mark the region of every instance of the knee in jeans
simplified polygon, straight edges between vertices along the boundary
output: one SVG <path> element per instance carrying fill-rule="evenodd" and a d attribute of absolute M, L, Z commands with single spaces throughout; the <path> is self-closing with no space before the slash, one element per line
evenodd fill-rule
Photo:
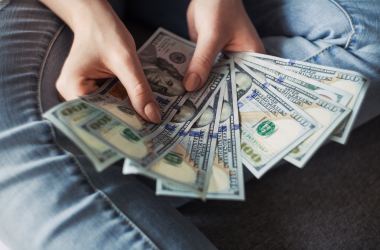
<path fill-rule="evenodd" d="M 321 40 L 331 45 L 335 45 L 346 48 L 348 47 L 355 32 L 350 15 L 348 13 L 344 8 L 335 1 L 331 0 L 329 1 L 312 1 L 314 2 L 307 1 L 303 2 L 301 8 L 305 12 L 300 16 L 302 16 L 311 22 L 310 28 L 309 30 L 305 30 L 307 39 L 312 41 Z"/>
<path fill-rule="evenodd" d="M 0 1 L 0 10 L 7 6 L 10 2 L 10 0 L 4 0 Z"/>

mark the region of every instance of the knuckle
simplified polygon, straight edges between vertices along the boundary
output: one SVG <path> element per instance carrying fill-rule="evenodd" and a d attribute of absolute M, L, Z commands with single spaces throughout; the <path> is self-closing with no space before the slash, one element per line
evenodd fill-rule
<path fill-rule="evenodd" d="M 221 40 L 219 36 L 214 34 L 215 33 L 211 32 L 207 34 L 204 39 L 206 39 L 204 40 L 211 44 L 216 44 Z"/>
<path fill-rule="evenodd" d="M 131 35 L 129 40 L 128 47 L 128 48 L 133 51 L 136 51 L 137 49 L 136 43 L 135 42 L 133 38 L 132 37 Z"/>
<path fill-rule="evenodd" d="M 58 79 L 55 85 L 58 92 L 62 95 L 64 94 L 65 86 L 64 81 L 60 79 Z"/>
<path fill-rule="evenodd" d="M 57 89 L 58 93 L 66 99 L 71 99 L 88 93 L 89 89 L 87 85 L 83 85 L 80 80 L 76 80 L 72 79 L 70 80 L 66 78 L 60 77 L 57 81 L 55 85 L 56 89 Z"/>
<path fill-rule="evenodd" d="M 128 50 L 124 49 L 117 51 L 113 51 L 113 53 L 110 53 L 110 59 L 113 63 L 120 64 L 125 64 L 129 59 L 130 61 L 131 56 L 130 52 Z"/>
<path fill-rule="evenodd" d="M 138 83 L 134 86 L 133 90 L 133 94 L 132 98 L 137 98 L 135 99 L 141 100 L 148 96 L 150 96 L 150 90 L 148 85 L 143 83 Z"/>
<path fill-rule="evenodd" d="M 194 60 L 193 58 L 194 63 L 200 65 L 202 67 L 207 68 L 211 68 L 213 64 L 213 60 L 209 57 L 204 55 L 199 55 L 195 57 L 194 56 Z"/>
<path fill-rule="evenodd" d="M 128 48 L 124 47 L 120 49 L 116 49 L 109 53 L 107 57 L 109 62 L 114 64 L 117 65 L 123 65 L 127 64 L 132 60 L 134 59 L 135 50 L 130 48 Z"/>

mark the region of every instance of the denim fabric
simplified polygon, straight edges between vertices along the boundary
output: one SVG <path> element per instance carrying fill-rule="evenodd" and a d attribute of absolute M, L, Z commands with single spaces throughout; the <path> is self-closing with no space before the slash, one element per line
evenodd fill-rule
<path fill-rule="evenodd" d="M 49 11 L 33 0 L 14 0 L 0 11 L 0 229 L 0 239 L 14 249 L 212 249 L 212 245 L 200 232 L 162 199 L 155 197 L 154 192 L 135 177 L 120 175 L 119 163 L 101 174 L 95 173 L 90 163 L 67 139 L 54 130 L 50 123 L 41 119 L 41 110 L 57 103 L 54 79 L 49 86 L 41 84 L 57 77 L 68 51 L 72 37 L 69 30 Z M 357 124 L 363 123 L 378 114 L 379 96 L 379 25 L 377 18 L 380 3 L 376 1 L 331 1 L 269 0 L 265 1 L 245 1 L 248 11 L 264 40 L 268 52 L 275 55 L 356 70 L 368 76 L 373 81 Z M 167 0 L 164 5 L 156 0 L 128 1 L 127 9 L 137 18 L 153 26 L 163 26 L 182 35 L 186 34 L 185 12 L 188 0 Z"/>
<path fill-rule="evenodd" d="M 5 7 L 5 6 L 9 4 L 10 0 L 0 0 L 0 10 Z"/>
<path fill-rule="evenodd" d="M 36 1 L 26 0 L 15 0 L 0 11 L 0 205 L 0 239 L 12 249 L 173 249 L 214 249 L 211 243 L 191 224 L 172 207 L 158 199 L 152 190 L 132 176 L 125 177 L 120 174 L 120 164 L 101 174 L 95 173 L 90 163 L 82 155 L 75 156 L 57 143 L 69 145 L 70 141 L 59 140 L 51 124 L 41 118 L 42 102 L 41 97 L 48 93 L 42 92 L 40 84 L 46 73 L 47 59 L 53 56 L 57 65 L 62 65 L 66 53 L 51 54 L 63 30 L 61 21 L 52 13 Z"/>
<path fill-rule="evenodd" d="M 380 1 L 372 0 L 353 1 L 349 0 L 322 0 L 314 1 L 292 0 L 244 0 L 245 6 L 248 13 L 263 39 L 264 44 L 269 54 L 292 59 L 303 60 L 314 63 L 357 71 L 363 74 L 370 79 L 371 84 L 355 125 L 355 128 L 380 114 L 379 104 L 380 88 L 380 20 L 378 16 L 380 9 Z M 186 13 L 186 5 L 190 0 L 166 0 L 164 5 L 159 1 L 145 0 L 133 1 L 128 1 L 126 10 L 129 16 L 154 28 L 161 26 L 177 33 L 183 36 L 187 36 Z"/>
<path fill-rule="evenodd" d="M 351 1 L 347 0 L 321 0 L 317 1 L 281 0 L 255 1 L 254 3 L 246 1 L 247 10 L 263 38 L 268 53 L 282 57 L 306 61 L 319 64 L 357 71 L 369 78 L 371 84 L 354 127 L 359 126 L 380 114 L 379 104 L 380 88 L 380 20 L 378 16 L 380 9 L 380 1 L 374 0 Z"/>

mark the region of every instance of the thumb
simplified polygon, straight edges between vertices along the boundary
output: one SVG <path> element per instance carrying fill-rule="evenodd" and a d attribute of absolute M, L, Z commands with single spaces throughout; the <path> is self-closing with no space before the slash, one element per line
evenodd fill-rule
<path fill-rule="evenodd" d="M 192 59 L 189 65 L 184 81 L 184 85 L 187 91 L 193 91 L 201 88 L 206 81 L 213 65 L 216 57 L 219 52 L 222 48 L 222 47 L 216 39 L 206 39 L 199 36 L 197 43 L 195 51 Z"/>
<path fill-rule="evenodd" d="M 149 84 L 145 76 L 141 65 L 136 53 L 132 53 L 125 58 L 118 62 L 114 61 L 111 66 L 111 69 L 119 79 L 126 89 L 130 98 L 132 105 L 138 114 L 142 116 L 146 120 L 150 121 L 154 123 L 159 123 L 161 120 L 161 115 L 159 106 L 156 102 Z"/>

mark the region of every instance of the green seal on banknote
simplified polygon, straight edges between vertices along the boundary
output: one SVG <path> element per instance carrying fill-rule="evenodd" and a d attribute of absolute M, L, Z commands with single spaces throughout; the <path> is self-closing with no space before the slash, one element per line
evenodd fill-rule
<path fill-rule="evenodd" d="M 272 135 L 275 131 L 275 124 L 271 121 L 268 120 L 261 122 L 257 128 L 257 133 L 262 136 L 268 136 Z"/>
<path fill-rule="evenodd" d="M 124 136 L 125 137 L 129 140 L 131 141 L 138 142 L 140 139 L 131 129 L 127 128 L 123 130 L 122 133 Z"/>
<path fill-rule="evenodd" d="M 300 151 L 300 147 L 298 146 L 294 148 L 291 152 L 291 153 L 296 154 L 298 154 Z"/>
<path fill-rule="evenodd" d="M 173 152 L 171 152 L 167 153 L 164 157 L 164 158 L 169 164 L 174 166 L 176 165 L 180 165 L 182 162 L 183 161 L 182 156 L 181 154 Z"/>

